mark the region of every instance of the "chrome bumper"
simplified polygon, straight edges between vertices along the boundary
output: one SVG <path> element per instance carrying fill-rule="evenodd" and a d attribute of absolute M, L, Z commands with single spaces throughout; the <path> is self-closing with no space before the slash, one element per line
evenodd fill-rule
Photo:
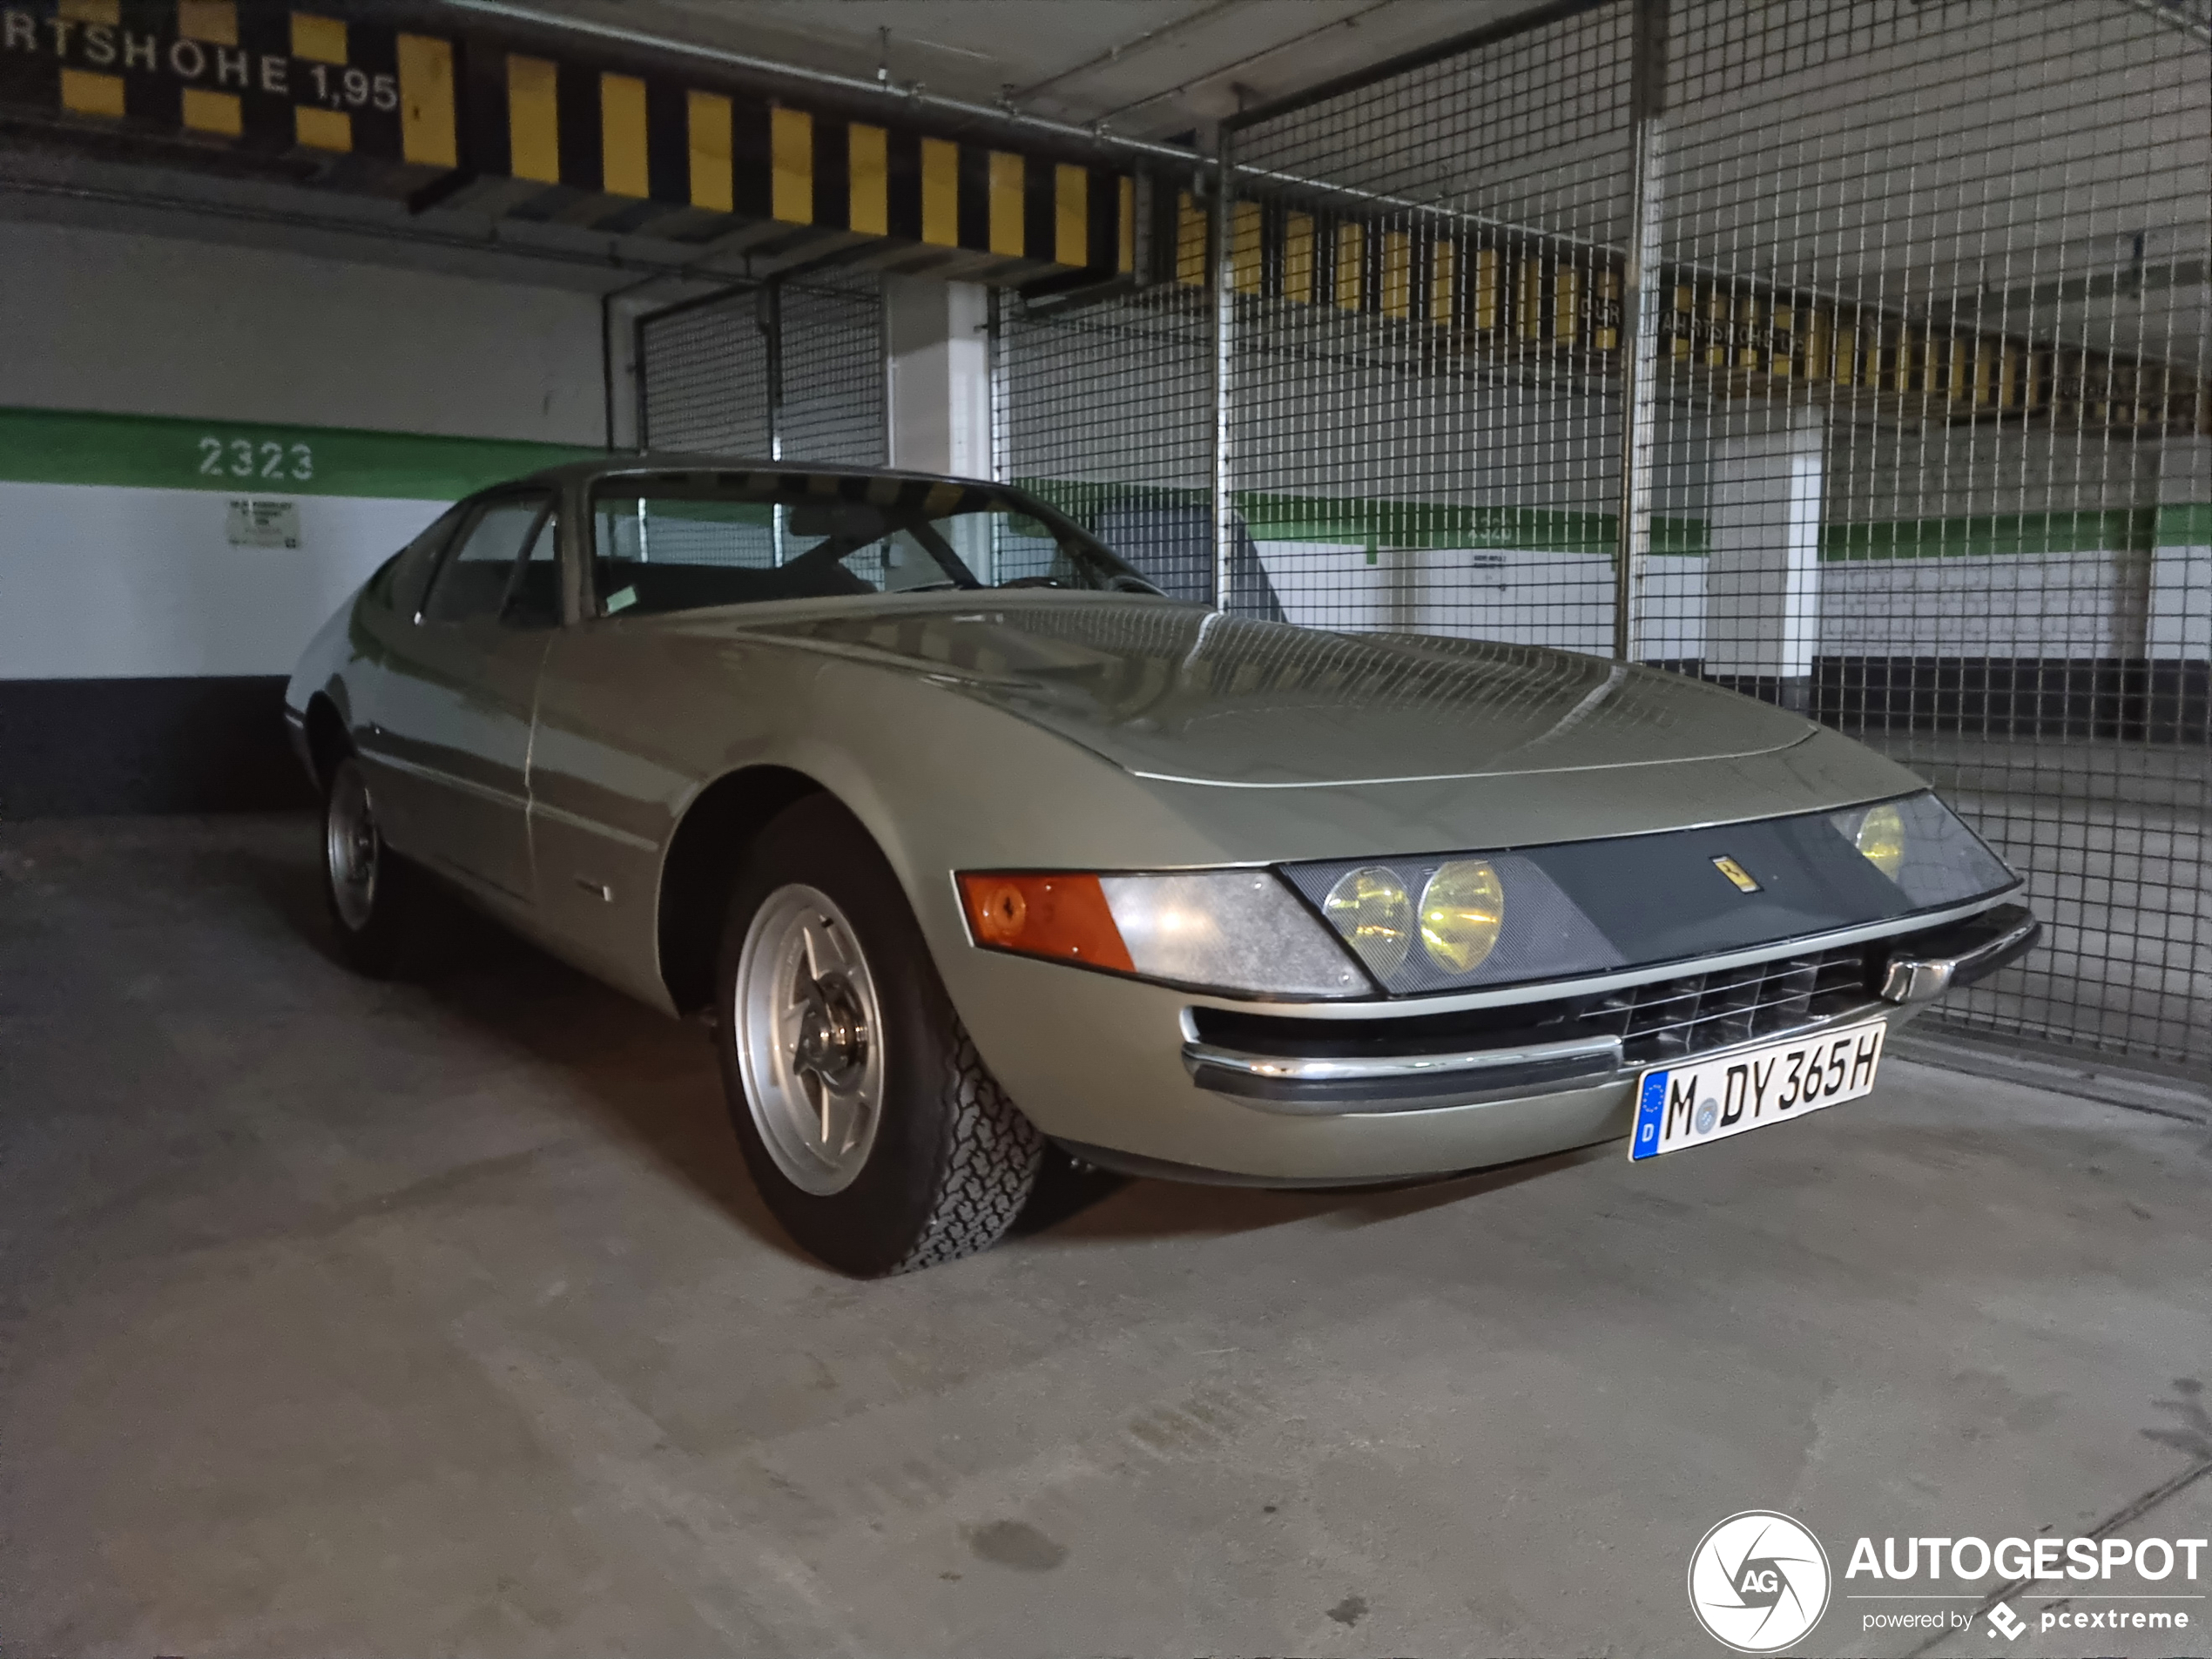
<path fill-rule="evenodd" d="M 1239 1096 L 1258 1108 L 1281 1111 L 1404 1109 L 1406 1104 L 1433 1104 L 1432 1096 L 1464 1099 L 1472 1093 L 1534 1089 L 1567 1083 L 1584 1088 L 1622 1069 L 1621 1038 L 1607 1036 L 1449 1053 L 1416 1053 L 1367 1056 L 1287 1056 L 1244 1051 L 1198 1042 L 1186 1042 L 1182 1053 L 1197 1086 Z"/>
<path fill-rule="evenodd" d="M 2014 905 L 1995 907 L 1948 931 L 1937 949 L 1924 948 L 1892 954 L 1885 964 L 1880 992 L 1883 1000 L 1903 1007 L 1928 1001 L 1955 987 L 1967 986 L 2006 966 L 2032 948 L 2040 934 L 2040 922 L 2026 907 Z"/>
<path fill-rule="evenodd" d="M 1183 1061 L 1195 1084 L 1261 1111 L 1297 1116 L 1369 1114 L 1422 1110 L 1632 1083 L 1654 1061 L 1628 1059 L 1618 1035 L 1594 1035 L 1566 1041 L 1512 1042 L 1445 1050 L 1296 1055 L 1233 1047 L 1192 1038 L 1183 1045 Z M 1896 949 L 1871 973 L 1864 1000 L 1793 1027 L 1759 1034 L 1756 1042 L 1781 1042 L 1878 1016 L 1903 1017 L 1951 988 L 1973 983 L 2027 953 L 2040 934 L 2040 922 L 2025 906 L 1996 907 Z M 1356 1028 L 1346 1022 L 1345 1038 L 1359 1042 Z M 1669 1055 L 1662 1064 L 1697 1056 Z"/>

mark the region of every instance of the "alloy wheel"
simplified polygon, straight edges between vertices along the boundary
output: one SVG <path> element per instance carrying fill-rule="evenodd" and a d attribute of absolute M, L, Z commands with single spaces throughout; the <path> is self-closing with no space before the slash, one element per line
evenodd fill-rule
<path fill-rule="evenodd" d="M 367 927 L 374 915 L 381 848 L 372 799 L 358 763 L 349 759 L 341 764 L 332 785 L 326 820 L 326 858 L 330 888 L 337 913 L 346 927 L 357 932 Z"/>
<path fill-rule="evenodd" d="M 879 1128 L 884 1096 L 885 1058 L 880 1008 L 871 969 L 850 923 L 833 900 L 815 887 L 792 883 L 770 893 L 750 922 L 736 974 L 732 1029 L 748 1106 L 761 1138 L 781 1172 L 804 1192 L 827 1196 L 852 1184 L 866 1164 Z"/>

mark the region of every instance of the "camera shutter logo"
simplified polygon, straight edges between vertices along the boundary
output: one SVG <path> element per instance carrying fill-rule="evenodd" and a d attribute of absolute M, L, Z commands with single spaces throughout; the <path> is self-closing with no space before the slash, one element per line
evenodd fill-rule
<path fill-rule="evenodd" d="M 1797 1643 L 1816 1626 L 1828 1604 L 1832 1575 L 1824 1548 L 1810 1531 L 1789 1517 L 1773 1512 L 1748 1511 L 1729 1517 L 1708 1531 L 1693 1553 L 1689 1573 L 1689 1600 L 1697 1620 L 1716 1640 L 1742 1653 L 1774 1653 Z"/>

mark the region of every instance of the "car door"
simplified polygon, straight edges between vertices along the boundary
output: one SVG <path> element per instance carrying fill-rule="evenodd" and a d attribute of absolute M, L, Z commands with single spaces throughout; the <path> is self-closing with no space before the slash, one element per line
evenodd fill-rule
<path fill-rule="evenodd" d="M 404 645 L 391 659 L 378 702 L 376 741 L 387 766 L 401 777 L 410 853 L 502 906 L 525 912 L 536 902 L 529 822 L 528 772 L 533 711 L 541 666 L 561 618 L 556 504 L 550 489 L 520 489 L 487 496 L 450 543 L 429 583 Z"/>
<path fill-rule="evenodd" d="M 629 607 L 636 596 L 606 569 L 619 530 L 634 561 L 637 528 L 614 508 L 579 499 L 573 537 L 580 577 L 580 613 L 552 642 L 541 678 L 532 752 L 531 813 L 539 891 L 538 935 L 543 942 L 588 970 L 651 1001 L 663 994 L 657 952 L 661 858 L 676 819 L 701 782 L 681 737 L 706 721 L 723 733 L 730 767 L 764 741 L 772 711 L 751 694 L 751 650 L 708 636 L 687 637 Z M 745 562 L 773 568 L 765 527 Z"/>

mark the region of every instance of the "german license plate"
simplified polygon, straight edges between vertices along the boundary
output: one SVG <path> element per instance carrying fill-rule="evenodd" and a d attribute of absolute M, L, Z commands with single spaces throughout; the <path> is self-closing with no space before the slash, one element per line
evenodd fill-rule
<path fill-rule="evenodd" d="M 1842 1028 L 1721 1053 L 1671 1067 L 1652 1068 L 1641 1076 L 1629 1157 L 1639 1160 L 1705 1144 L 1865 1096 L 1873 1089 L 1887 1021 L 1878 1019 Z"/>

